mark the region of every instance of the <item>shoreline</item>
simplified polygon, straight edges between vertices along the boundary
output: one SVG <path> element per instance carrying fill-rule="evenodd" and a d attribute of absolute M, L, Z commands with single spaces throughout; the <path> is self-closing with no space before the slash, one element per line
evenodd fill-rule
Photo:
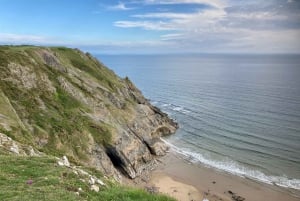
<path fill-rule="evenodd" d="M 263 201 L 261 200 L 270 201 L 300 201 L 300 191 L 263 183 L 250 179 L 215 170 L 215 169 L 192 163 L 183 158 L 184 157 L 177 153 L 171 152 L 156 160 L 159 162 L 155 168 L 149 174 L 149 179 L 143 179 L 135 180 L 135 185 L 154 192 L 164 193 L 181 201 L 228 201 Z"/>

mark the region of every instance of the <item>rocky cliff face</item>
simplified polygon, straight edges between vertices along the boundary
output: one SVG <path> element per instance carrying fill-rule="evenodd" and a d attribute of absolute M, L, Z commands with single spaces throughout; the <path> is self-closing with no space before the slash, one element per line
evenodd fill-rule
<path fill-rule="evenodd" d="M 15 142 L 30 146 L 34 149 L 48 154 L 60 156 L 67 155 L 73 162 L 95 167 L 108 175 L 118 175 L 120 171 L 132 178 L 139 176 L 153 161 L 154 155 L 164 155 L 167 149 L 166 145 L 159 140 L 160 136 L 174 133 L 178 125 L 157 108 L 151 105 L 128 78 L 122 79 L 117 76 L 88 53 L 84 53 L 77 49 L 59 48 L 49 48 L 26 46 L 0 46 L 0 130 L 3 140 L 7 136 Z"/>

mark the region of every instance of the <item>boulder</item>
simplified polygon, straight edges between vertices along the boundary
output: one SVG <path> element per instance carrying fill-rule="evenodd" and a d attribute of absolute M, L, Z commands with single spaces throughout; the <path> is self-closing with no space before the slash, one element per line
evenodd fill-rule
<path fill-rule="evenodd" d="M 152 154 L 159 156 L 162 156 L 166 154 L 166 153 L 169 149 L 169 147 L 162 141 L 158 138 L 154 138 L 154 139 L 145 140 L 145 142 L 149 148 Z"/>

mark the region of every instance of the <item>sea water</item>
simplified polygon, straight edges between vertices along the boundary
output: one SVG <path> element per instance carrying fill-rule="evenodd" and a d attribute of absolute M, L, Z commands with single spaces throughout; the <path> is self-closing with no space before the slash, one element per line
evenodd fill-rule
<path fill-rule="evenodd" d="M 184 155 L 193 162 L 208 166 L 222 171 L 272 184 L 295 189 L 300 189 L 300 55 L 216 55 L 204 54 L 202 55 L 101 55 L 97 56 L 104 64 L 112 69 L 121 77 L 128 76 L 151 102 L 168 114 L 178 122 L 180 127 L 176 133 L 164 139 L 174 150 Z"/>

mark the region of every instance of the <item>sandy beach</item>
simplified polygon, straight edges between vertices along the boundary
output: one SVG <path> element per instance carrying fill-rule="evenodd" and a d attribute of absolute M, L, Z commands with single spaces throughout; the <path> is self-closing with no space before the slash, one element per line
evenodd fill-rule
<path fill-rule="evenodd" d="M 149 181 L 137 182 L 139 186 L 149 188 L 149 187 L 161 193 L 167 194 L 181 201 L 232 201 L 230 200 L 239 201 L 300 201 L 300 191 L 283 188 L 258 182 L 245 178 L 243 178 L 198 165 L 192 164 L 184 159 L 182 156 L 172 153 L 168 153 L 167 155 L 159 159 L 159 163 L 155 169 L 155 170 L 150 173 Z"/>

